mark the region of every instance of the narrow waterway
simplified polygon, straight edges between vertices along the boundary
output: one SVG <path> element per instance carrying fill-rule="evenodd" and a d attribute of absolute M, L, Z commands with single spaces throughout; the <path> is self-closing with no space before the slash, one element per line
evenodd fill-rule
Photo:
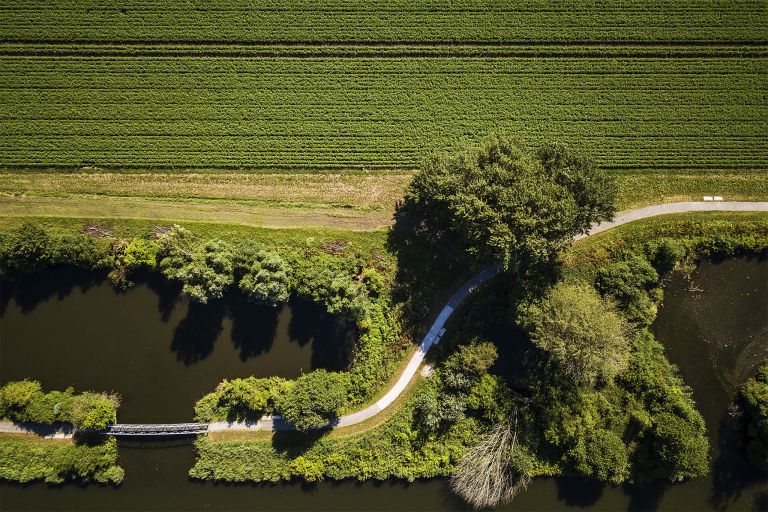
<path fill-rule="evenodd" d="M 194 403 L 224 378 L 274 375 L 290 378 L 315 368 L 342 369 L 346 366 L 353 338 L 353 333 L 313 304 L 296 301 L 279 308 L 252 305 L 237 293 L 231 293 L 223 301 L 202 305 L 191 302 L 180 294 L 180 288 L 155 275 L 144 278 L 134 287 L 119 293 L 102 275 L 70 269 L 59 269 L 29 275 L 14 285 L 2 284 L 0 298 L 0 383 L 25 378 L 38 378 L 46 389 L 63 389 L 70 385 L 79 390 L 115 391 L 123 397 L 117 419 L 124 423 L 179 422 L 192 421 Z"/>
<path fill-rule="evenodd" d="M 616 487 L 570 478 L 537 480 L 511 504 L 498 510 L 713 510 L 768 510 L 768 486 L 766 476 L 749 467 L 728 439 L 728 407 L 736 389 L 768 352 L 768 261 L 753 259 L 703 264 L 688 278 L 676 273 L 666 287 L 665 300 L 653 329 L 666 348 L 669 358 L 678 365 L 706 421 L 713 448 L 713 474 L 676 485 L 661 483 L 644 487 L 626 486 Z M 187 444 L 160 445 L 151 442 L 121 444 L 120 459 L 127 475 L 120 488 L 72 485 L 61 486 L 0 484 L 0 510 L 426 510 L 467 510 L 464 504 L 450 493 L 444 480 L 435 480 L 410 484 L 399 482 L 325 482 L 311 485 L 298 483 L 273 486 L 212 484 L 190 481 L 185 474 L 194 461 L 194 448 Z M 58 365 L 30 349 L 26 355 L 40 359 L 25 366 L 29 375 L 48 383 L 48 371 L 55 377 Z M 232 372 L 246 371 L 226 324 L 217 338 L 215 350 L 236 352 L 228 361 Z M 6 329 L 5 320 L 20 303 L 4 300 L 0 336 Z M 105 310 L 129 308 L 122 301 L 131 295 L 127 294 L 105 305 Z M 49 298 L 42 302 L 63 305 L 78 295 L 71 293 L 61 300 Z M 180 360 L 166 338 L 165 349 L 172 352 L 171 362 Z M 142 311 L 133 311 L 127 321 L 134 322 Z M 312 349 L 302 361 L 312 365 Z M 88 318 L 87 314 L 71 321 L 76 325 Z M 138 357 L 143 354 L 126 352 L 125 357 Z M 179 321 L 185 317 L 184 312 L 177 312 Z M 157 295 L 153 298 L 157 315 Z M 195 366 L 181 364 L 186 370 Z"/>

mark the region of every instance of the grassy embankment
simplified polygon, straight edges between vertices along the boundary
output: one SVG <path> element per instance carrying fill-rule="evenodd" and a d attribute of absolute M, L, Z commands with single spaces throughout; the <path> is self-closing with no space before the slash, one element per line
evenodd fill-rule
<path fill-rule="evenodd" d="M 13 172 L 0 175 L 0 216 L 89 217 L 109 217 L 147 219 L 168 219 L 191 222 L 216 222 L 275 228 L 330 228 L 356 230 L 371 230 L 391 225 L 394 209 L 412 175 L 410 171 L 389 173 L 290 173 L 280 174 L 215 172 L 209 173 L 102 173 L 98 172 L 70 173 Z M 727 200 L 768 200 L 768 178 L 763 170 L 723 171 L 616 172 L 620 188 L 618 203 L 620 210 L 626 210 L 663 202 L 700 200 L 705 195 L 721 195 Z"/>

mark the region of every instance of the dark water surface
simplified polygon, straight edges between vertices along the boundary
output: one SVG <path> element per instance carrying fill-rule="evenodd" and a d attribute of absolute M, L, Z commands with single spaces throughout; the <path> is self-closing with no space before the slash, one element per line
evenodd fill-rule
<path fill-rule="evenodd" d="M 180 295 L 180 289 L 157 276 L 150 277 L 123 293 L 118 293 L 103 277 L 66 268 L 29 275 L 14 286 L 4 284 L 0 290 L 0 383 L 25 378 L 39 379 L 46 389 L 61 389 L 72 386 L 79 390 L 116 391 L 123 397 L 117 420 L 124 423 L 181 422 L 192 420 L 194 403 L 224 378 L 274 375 L 290 378 L 314 368 L 342 369 L 346 366 L 352 335 L 315 305 L 295 301 L 279 309 L 250 304 L 239 294 L 233 293 L 223 301 L 206 305 L 195 304 Z"/>
<path fill-rule="evenodd" d="M 714 510 L 768 510 L 768 486 L 765 475 L 751 469 L 728 441 L 727 408 L 736 389 L 768 352 L 768 260 L 735 260 L 718 263 L 703 263 L 689 281 L 675 274 L 666 289 L 665 300 L 653 329 L 666 348 L 670 359 L 679 366 L 706 421 L 713 448 L 713 475 L 674 485 L 661 483 L 642 488 L 604 486 L 595 482 L 568 478 L 537 480 L 511 504 L 498 510 Z M 126 479 L 119 488 L 70 485 L 50 488 L 40 483 L 26 486 L 0 484 L 0 509 L 5 510 L 415 510 L 463 510 L 467 508 L 451 494 L 443 480 L 405 484 L 397 482 L 294 484 L 274 486 L 224 485 L 194 482 L 185 476 L 195 459 L 192 446 L 121 442 L 120 462 L 126 471 Z M 48 382 L 48 373 L 61 366 L 30 351 L 24 353 L 40 359 L 25 366 L 31 375 Z M 235 352 L 228 360 L 230 373 L 248 372 L 226 333 L 214 351 Z M 128 310 L 130 306 L 113 297 L 102 309 Z M 123 354 L 126 360 L 143 356 L 144 343 Z M 167 338 L 163 342 L 175 361 L 177 357 Z M 177 314 L 183 320 L 187 306 L 179 304 Z M 55 305 L 62 306 L 78 294 L 74 293 Z M 94 366 L 114 364 L 93 358 Z M 12 309 L 10 304 L 2 317 L 4 324 Z M 301 361 L 312 361 L 312 350 Z M 154 295 L 155 316 L 158 297 Z M 7 327 L 0 323 L 0 334 Z M 276 339 L 273 350 L 280 346 Z M 187 370 L 195 367 L 182 365 Z"/>

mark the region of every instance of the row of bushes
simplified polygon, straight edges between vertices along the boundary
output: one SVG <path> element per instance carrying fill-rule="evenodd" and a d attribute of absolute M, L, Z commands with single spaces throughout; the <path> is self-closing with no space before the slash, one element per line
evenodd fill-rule
<path fill-rule="evenodd" d="M 242 379 L 225 380 L 211 393 L 204 396 L 195 406 L 195 416 L 198 421 L 256 421 L 263 415 L 280 415 L 300 431 L 306 431 L 325 427 L 331 425 L 347 402 L 347 391 L 349 387 L 349 374 L 317 370 L 303 375 L 292 381 L 277 377 L 261 378 L 249 377 Z"/>
<path fill-rule="evenodd" d="M 43 392 L 41 384 L 37 381 L 29 380 L 8 382 L 0 390 L 0 417 L 5 417 L 18 422 L 29 422 L 48 425 L 56 423 L 68 423 L 79 429 L 102 429 L 116 421 L 116 412 L 119 405 L 119 395 L 113 394 L 86 392 L 76 394 L 71 387 L 63 391 Z"/>

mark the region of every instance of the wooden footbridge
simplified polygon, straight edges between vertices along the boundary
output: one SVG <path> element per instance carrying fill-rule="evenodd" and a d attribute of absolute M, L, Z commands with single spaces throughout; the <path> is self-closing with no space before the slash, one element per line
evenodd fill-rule
<path fill-rule="evenodd" d="M 208 430 L 208 423 L 179 423 L 175 424 L 113 424 L 98 433 L 116 436 L 186 436 L 206 433 Z"/>

